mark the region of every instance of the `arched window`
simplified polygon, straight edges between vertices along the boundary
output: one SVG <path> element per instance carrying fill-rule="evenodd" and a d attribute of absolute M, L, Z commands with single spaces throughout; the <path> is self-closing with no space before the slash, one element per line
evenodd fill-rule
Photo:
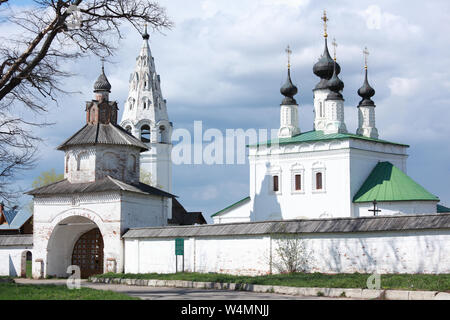
<path fill-rule="evenodd" d="M 319 102 L 319 115 L 321 118 L 324 117 L 323 106 L 323 102 Z"/>
<path fill-rule="evenodd" d="M 147 104 L 145 100 L 143 103 L 143 109 L 147 109 Z"/>
<path fill-rule="evenodd" d="M 77 167 L 77 171 L 83 171 L 89 169 L 89 155 L 87 152 L 83 152 L 78 156 Z"/>
<path fill-rule="evenodd" d="M 279 176 L 275 175 L 274 177 L 273 175 L 273 190 L 274 192 L 278 192 L 279 190 Z"/>
<path fill-rule="evenodd" d="M 125 127 L 125 130 L 129 133 L 131 133 L 132 130 L 131 125 L 130 127 L 129 125 Z"/>
<path fill-rule="evenodd" d="M 323 179 L 322 174 L 321 172 L 317 172 L 316 175 L 316 190 L 321 190 L 323 187 Z"/>
<path fill-rule="evenodd" d="M 165 126 L 160 126 L 159 129 L 159 139 L 158 139 L 160 143 L 167 143 L 166 138 Z"/>
<path fill-rule="evenodd" d="M 143 125 L 141 128 L 141 141 L 145 143 L 151 142 L 150 141 L 150 127 L 147 125 Z"/>

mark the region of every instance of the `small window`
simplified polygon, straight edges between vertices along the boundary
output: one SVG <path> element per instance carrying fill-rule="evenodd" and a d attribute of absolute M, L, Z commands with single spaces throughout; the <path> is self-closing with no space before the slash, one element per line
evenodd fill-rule
<path fill-rule="evenodd" d="M 322 190 L 323 187 L 322 174 L 321 172 L 317 172 L 316 175 L 316 190 Z"/>
<path fill-rule="evenodd" d="M 132 129 L 131 126 L 126 126 L 125 130 L 129 133 L 131 133 Z"/>
<path fill-rule="evenodd" d="M 295 177 L 295 190 L 297 191 L 301 191 L 301 176 L 300 174 L 296 174 Z"/>
<path fill-rule="evenodd" d="M 146 109 L 147 108 L 147 104 L 144 100 L 143 105 L 143 109 Z"/>
<path fill-rule="evenodd" d="M 274 177 L 273 175 L 273 190 L 274 192 L 278 192 L 279 190 L 279 176 L 275 175 Z"/>

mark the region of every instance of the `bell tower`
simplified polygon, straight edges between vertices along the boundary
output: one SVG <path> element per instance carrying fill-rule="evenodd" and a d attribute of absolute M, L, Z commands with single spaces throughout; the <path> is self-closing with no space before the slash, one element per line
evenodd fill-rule
<path fill-rule="evenodd" d="M 156 72 L 154 61 L 151 52 L 149 44 L 149 36 L 146 25 L 145 30 L 142 35 L 143 43 L 139 55 L 136 59 L 136 64 L 133 72 L 130 76 L 129 83 L 129 92 L 120 125 L 126 130 L 142 141 L 149 147 L 149 151 L 140 154 L 140 164 L 141 168 L 150 179 L 149 184 L 170 193 L 172 190 L 172 167 L 171 154 L 172 148 L 171 137 L 173 126 L 168 117 L 166 102 L 162 94 L 160 84 L 160 77 Z"/>

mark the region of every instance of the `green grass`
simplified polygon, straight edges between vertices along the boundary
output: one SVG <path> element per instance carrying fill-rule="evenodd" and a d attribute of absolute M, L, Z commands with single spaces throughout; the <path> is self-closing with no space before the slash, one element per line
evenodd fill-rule
<path fill-rule="evenodd" d="M 71 290 L 63 285 L 25 285 L 13 283 L 0 283 L 0 300 L 139 300 L 127 295 L 110 291 L 97 290 L 88 288 L 75 289 Z"/>
<path fill-rule="evenodd" d="M 252 276 L 236 276 L 223 274 L 207 273 L 209 274 L 195 273 L 157 274 L 121 274 L 107 273 L 96 277 L 107 278 L 150 279 L 167 280 L 185 280 L 205 282 L 234 283 L 241 283 L 267 285 L 289 286 L 298 287 L 317 287 L 340 288 L 367 288 L 367 280 L 370 274 L 337 274 L 305 273 L 283 274 L 250 277 Z M 425 274 L 387 274 L 381 276 L 381 289 L 427 290 L 438 291 L 446 291 L 450 292 L 450 274 L 431 275 Z"/>
<path fill-rule="evenodd" d="M 32 278 L 32 262 L 31 260 L 27 260 L 26 263 L 26 277 L 28 278 Z"/>

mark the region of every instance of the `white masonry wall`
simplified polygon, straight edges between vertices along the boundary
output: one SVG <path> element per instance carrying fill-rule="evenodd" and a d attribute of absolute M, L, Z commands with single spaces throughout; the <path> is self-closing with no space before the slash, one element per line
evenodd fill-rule
<path fill-rule="evenodd" d="M 380 232 L 362 233 L 308 234 L 302 235 L 306 245 L 306 251 L 311 253 L 311 262 L 307 272 L 338 273 L 438 273 L 450 273 L 450 230 L 435 230 Z M 246 275 L 261 275 L 278 272 L 270 263 L 277 258 L 276 253 L 277 240 L 270 235 L 243 236 L 220 236 L 189 238 L 185 238 L 185 271 L 205 273 L 209 272 Z M 141 238 L 139 239 L 125 239 L 125 273 L 175 273 L 175 238 Z M 179 257 L 178 271 L 181 271 L 181 257 Z"/>
<path fill-rule="evenodd" d="M 0 276 L 10 276 L 15 277 L 21 275 L 22 265 L 22 256 L 28 251 L 32 252 L 32 246 L 2 246 L 0 249 Z M 24 262 L 26 263 L 26 259 Z M 26 265 L 22 267 L 26 267 Z"/>

